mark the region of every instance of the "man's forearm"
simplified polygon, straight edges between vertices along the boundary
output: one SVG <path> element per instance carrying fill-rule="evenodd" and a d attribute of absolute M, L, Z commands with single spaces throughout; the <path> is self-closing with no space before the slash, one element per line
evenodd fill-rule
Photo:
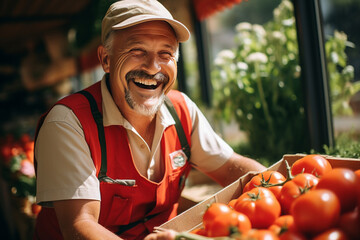
<path fill-rule="evenodd" d="M 108 240 L 112 239 L 117 240 L 122 239 L 116 235 L 96 222 L 91 220 L 81 220 L 76 222 L 71 226 L 65 227 L 61 229 L 64 239 L 69 240 Z"/>
<path fill-rule="evenodd" d="M 226 186 L 233 182 L 245 174 L 250 171 L 260 172 L 265 170 L 267 168 L 266 167 L 254 160 L 240 155 L 235 153 L 234 153 L 228 161 L 222 166 L 219 169 L 207 174 L 211 177 L 217 182 L 223 186 Z"/>
<path fill-rule="evenodd" d="M 56 214 L 63 237 L 67 240 L 71 240 L 76 239 L 82 240 L 117 239 L 121 239 L 110 231 L 98 223 L 98 221 L 100 210 L 100 201 L 81 199 L 73 199 L 71 200 L 54 201 L 54 206 Z"/>

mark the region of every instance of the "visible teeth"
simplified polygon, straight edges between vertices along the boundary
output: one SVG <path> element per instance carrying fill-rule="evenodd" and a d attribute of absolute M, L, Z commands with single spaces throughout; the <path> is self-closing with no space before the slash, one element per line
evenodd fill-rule
<path fill-rule="evenodd" d="M 149 85 L 149 86 L 153 85 L 157 85 L 157 82 L 155 80 L 141 79 L 135 79 L 134 81 L 138 83 L 140 83 L 144 85 Z"/>

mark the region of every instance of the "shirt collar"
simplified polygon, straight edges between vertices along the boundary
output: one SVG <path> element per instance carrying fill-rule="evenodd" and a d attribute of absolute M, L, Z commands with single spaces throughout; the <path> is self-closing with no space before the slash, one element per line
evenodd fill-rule
<path fill-rule="evenodd" d="M 104 126 L 120 125 L 128 129 L 133 129 L 130 123 L 124 118 L 113 99 L 107 87 L 105 74 L 101 82 L 102 107 L 103 113 L 103 122 Z M 155 120 L 159 123 L 165 128 L 171 125 L 175 125 L 175 122 L 169 111 L 165 105 L 166 104 L 162 104 L 157 114 L 157 119 Z"/>

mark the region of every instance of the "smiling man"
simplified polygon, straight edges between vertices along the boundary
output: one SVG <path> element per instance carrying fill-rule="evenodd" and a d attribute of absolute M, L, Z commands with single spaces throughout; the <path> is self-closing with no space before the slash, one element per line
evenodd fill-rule
<path fill-rule="evenodd" d="M 185 94 L 171 89 L 176 79 L 178 50 L 179 43 L 189 39 L 189 32 L 185 26 L 174 19 L 168 11 L 156 0 L 122 0 L 111 5 L 102 22 L 102 45 L 98 50 L 99 59 L 105 72 L 103 79 L 86 89 L 62 99 L 40 118 L 36 136 L 35 157 L 37 176 L 37 202 L 43 207 L 37 218 L 34 239 L 174 239 L 174 232 L 152 233 L 153 228 L 177 215 L 177 203 L 190 169 L 194 167 L 205 173 L 224 186 L 232 182 L 249 171 L 261 171 L 266 168 L 254 160 L 242 156 L 236 153 L 214 132 L 206 119 L 195 104 Z"/>

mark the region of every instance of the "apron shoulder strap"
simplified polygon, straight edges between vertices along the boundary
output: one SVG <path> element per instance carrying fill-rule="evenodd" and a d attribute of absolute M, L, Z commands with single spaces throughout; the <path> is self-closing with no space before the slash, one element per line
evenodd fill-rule
<path fill-rule="evenodd" d="M 175 126 L 182 149 L 187 157 L 187 159 L 190 159 L 191 154 L 190 147 L 187 140 L 183 127 L 176 111 L 170 99 L 166 96 L 165 100 L 165 104 L 175 121 Z"/>
<path fill-rule="evenodd" d="M 107 167 L 107 159 L 106 144 L 104 131 L 103 124 L 103 119 L 102 115 L 98 109 L 98 107 L 95 98 L 87 91 L 83 90 L 78 92 L 86 97 L 90 105 L 91 112 L 96 123 L 98 132 L 98 136 L 100 144 L 101 152 L 101 166 L 98 178 L 100 180 L 105 177 L 106 177 Z"/>
<path fill-rule="evenodd" d="M 102 115 L 98 109 L 98 107 L 94 97 L 88 91 L 83 90 L 78 92 L 86 97 L 89 102 L 92 114 L 97 126 L 98 134 L 101 150 L 101 166 L 98 178 L 100 180 L 107 181 L 107 175 L 106 177 L 107 167 L 107 162 L 106 143 L 103 124 L 103 119 Z M 181 145 L 182 149 L 189 160 L 191 155 L 190 147 L 187 140 L 183 127 L 176 111 L 170 99 L 167 96 L 165 99 L 165 104 L 175 121 L 175 126 Z"/>

